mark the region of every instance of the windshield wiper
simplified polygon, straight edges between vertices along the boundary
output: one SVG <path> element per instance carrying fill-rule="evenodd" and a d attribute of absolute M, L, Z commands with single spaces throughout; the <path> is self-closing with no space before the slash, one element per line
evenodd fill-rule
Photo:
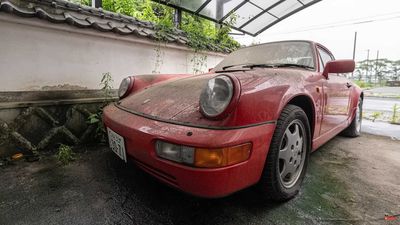
<path fill-rule="evenodd" d="M 222 70 L 226 70 L 225 69 L 233 67 L 240 66 L 244 67 L 244 66 L 248 64 L 234 64 L 236 65 L 231 65 L 222 67 Z"/>
<path fill-rule="evenodd" d="M 245 68 L 249 68 L 251 69 L 255 67 L 266 68 L 272 68 L 276 66 L 272 64 L 249 64 L 242 67 Z"/>
<path fill-rule="evenodd" d="M 282 64 L 274 64 L 274 67 L 295 67 L 309 69 L 314 69 L 314 67 L 300 64 L 284 63 Z"/>
<path fill-rule="evenodd" d="M 285 63 L 281 63 L 283 64 L 238 64 L 226 66 L 222 67 L 222 70 L 226 70 L 228 68 L 239 66 L 240 66 L 243 68 L 249 68 L 251 69 L 256 67 L 265 68 L 270 68 L 287 67 L 296 67 L 308 69 L 313 69 L 315 68 L 310 66 L 298 64 Z"/>

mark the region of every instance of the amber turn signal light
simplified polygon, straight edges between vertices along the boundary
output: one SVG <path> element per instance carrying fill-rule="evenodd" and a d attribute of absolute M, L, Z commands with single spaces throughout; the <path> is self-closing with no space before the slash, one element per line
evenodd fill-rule
<path fill-rule="evenodd" d="M 250 155 L 252 146 L 251 143 L 248 143 L 240 145 L 231 147 L 213 149 L 203 148 L 195 148 L 195 154 L 194 165 L 195 167 L 212 168 L 222 167 L 231 165 L 242 162 L 248 159 Z"/>

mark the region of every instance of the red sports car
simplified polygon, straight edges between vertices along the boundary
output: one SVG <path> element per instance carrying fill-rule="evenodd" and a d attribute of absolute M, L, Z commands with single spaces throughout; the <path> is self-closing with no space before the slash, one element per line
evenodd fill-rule
<path fill-rule="evenodd" d="M 141 168 L 163 182 L 183 191 L 197 196 L 208 197 L 222 197 L 255 184 L 260 188 L 262 195 L 273 200 L 286 200 L 295 196 L 298 192 L 305 175 L 310 153 L 341 132 L 348 136 L 354 137 L 360 135 L 363 93 L 360 88 L 349 80 L 341 73 L 351 73 L 355 66 L 354 60 L 336 60 L 328 49 L 320 44 L 309 41 L 284 41 L 263 44 L 242 48 L 230 54 L 209 73 L 198 75 L 183 74 L 175 75 L 137 75 L 124 78 L 119 89 L 119 101 L 104 108 L 103 120 L 108 132 L 110 147 L 121 158 L 126 161 L 130 159 Z"/>

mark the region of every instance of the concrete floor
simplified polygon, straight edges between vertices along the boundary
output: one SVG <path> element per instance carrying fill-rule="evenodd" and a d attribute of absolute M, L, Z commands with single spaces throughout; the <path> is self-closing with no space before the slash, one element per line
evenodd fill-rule
<path fill-rule="evenodd" d="M 400 141 L 394 141 L 389 138 L 364 134 L 358 138 L 336 137 L 312 154 L 308 174 L 299 196 L 289 202 L 278 204 L 261 200 L 254 189 L 250 188 L 225 198 L 212 200 L 196 198 L 167 187 L 132 165 L 123 163 L 106 147 L 95 149 L 78 149 L 78 160 L 67 166 L 59 165 L 53 156 L 43 156 L 40 161 L 31 163 L 21 160 L 0 170 L 1 177 L 0 188 L 0 224 L 147 224 L 308 224 L 399 224 L 400 220 L 388 222 L 383 219 L 385 214 L 400 214 Z"/>
<path fill-rule="evenodd" d="M 400 125 L 391 124 L 389 123 L 393 116 L 393 108 L 396 103 L 400 107 L 400 98 L 392 98 L 372 97 L 366 96 L 363 103 L 363 113 L 365 118 L 362 123 L 362 131 L 371 134 L 386 136 L 390 137 L 394 139 L 400 140 Z M 375 122 L 367 119 L 368 118 L 372 119 L 370 115 L 377 112 L 381 113 L 379 117 L 377 117 Z M 394 89 L 400 91 L 400 87 L 397 87 Z M 400 116 L 400 111 L 397 111 L 398 115 Z M 388 87 L 383 89 L 388 89 L 393 90 Z"/>
<path fill-rule="evenodd" d="M 383 122 L 377 121 L 373 122 L 370 120 L 363 120 L 362 123 L 362 131 L 366 133 L 377 135 L 385 136 L 389 137 L 393 139 L 400 140 L 400 125 L 392 124 L 391 124 L 387 122 Z"/>

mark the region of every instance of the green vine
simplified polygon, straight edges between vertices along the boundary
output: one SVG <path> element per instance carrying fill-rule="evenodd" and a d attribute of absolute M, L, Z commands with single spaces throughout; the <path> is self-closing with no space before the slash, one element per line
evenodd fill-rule
<path fill-rule="evenodd" d="M 166 46 L 167 42 L 166 35 L 172 30 L 172 26 L 171 23 L 170 25 L 168 20 L 163 20 L 158 24 L 156 24 L 156 31 L 157 29 L 156 36 L 157 44 L 155 48 L 154 48 L 156 56 L 155 62 L 154 69 L 151 73 L 160 73 L 161 66 L 163 65 L 163 61 L 165 54 L 162 50 L 161 48 L 162 46 Z"/>
<path fill-rule="evenodd" d="M 87 123 L 95 128 L 94 137 L 94 139 L 100 143 L 106 143 L 106 137 L 107 137 L 105 128 L 103 124 L 102 119 L 103 108 L 112 101 L 112 92 L 111 92 L 113 88 L 112 85 L 113 80 L 111 74 L 108 72 L 102 74 L 102 78 L 100 83 L 101 89 L 103 92 L 104 101 L 103 102 L 98 108 L 96 112 L 89 115 L 87 119 Z"/>
<path fill-rule="evenodd" d="M 163 44 L 159 41 L 158 40 L 156 47 L 154 48 L 156 56 L 155 61 L 154 70 L 151 72 L 156 74 L 160 73 L 160 69 L 163 63 L 164 56 L 164 52 L 161 49 L 161 44 Z"/>
<path fill-rule="evenodd" d="M 182 12 L 182 23 L 180 28 L 186 33 L 188 40 L 188 45 L 195 50 L 209 50 L 227 52 L 233 51 L 241 45 L 231 37 L 229 35 L 230 30 L 229 26 L 223 25 L 217 25 L 213 22 L 189 13 Z M 131 16 L 141 20 L 153 22 L 156 26 L 158 39 L 166 41 L 168 34 L 174 34 L 175 30 L 174 31 L 173 21 L 174 9 L 150 0 L 103 0 L 102 4 L 103 9 L 109 11 Z M 236 14 L 233 14 L 224 22 L 229 25 L 236 23 L 237 18 Z M 90 5 L 91 0 L 69 0 L 79 4 Z M 192 4 L 196 4 L 194 0 Z"/>
<path fill-rule="evenodd" d="M 191 62 L 194 66 L 193 73 L 199 73 L 207 64 L 207 57 L 199 53 L 202 51 L 209 51 L 230 52 L 240 47 L 239 43 L 229 36 L 230 27 L 226 25 L 234 25 L 238 17 L 235 13 L 230 15 L 223 25 L 217 25 L 213 22 L 189 13 L 182 12 L 182 21 L 180 29 L 184 31 L 188 40 L 188 45 L 194 52 Z M 164 54 L 160 48 L 168 42 L 168 37 L 178 32 L 174 27 L 173 22 L 174 9 L 150 0 L 103 0 L 103 9 L 109 11 L 119 13 L 137 18 L 141 20 L 153 22 L 157 31 L 155 37 L 157 44 L 155 48 L 155 64 L 152 73 L 159 73 L 161 67 L 163 63 Z M 90 5 L 90 0 L 69 0 L 76 3 Z"/>
<path fill-rule="evenodd" d="M 102 78 L 100 82 L 101 90 L 103 91 L 104 95 L 104 101 L 106 104 L 109 103 L 112 97 L 112 96 L 111 92 L 113 88 L 112 86 L 113 80 L 110 72 L 107 72 L 102 74 Z"/>
<path fill-rule="evenodd" d="M 207 55 L 205 55 L 195 51 L 191 60 L 192 65 L 193 69 L 193 74 L 198 74 L 204 72 L 204 70 L 207 66 Z"/>

